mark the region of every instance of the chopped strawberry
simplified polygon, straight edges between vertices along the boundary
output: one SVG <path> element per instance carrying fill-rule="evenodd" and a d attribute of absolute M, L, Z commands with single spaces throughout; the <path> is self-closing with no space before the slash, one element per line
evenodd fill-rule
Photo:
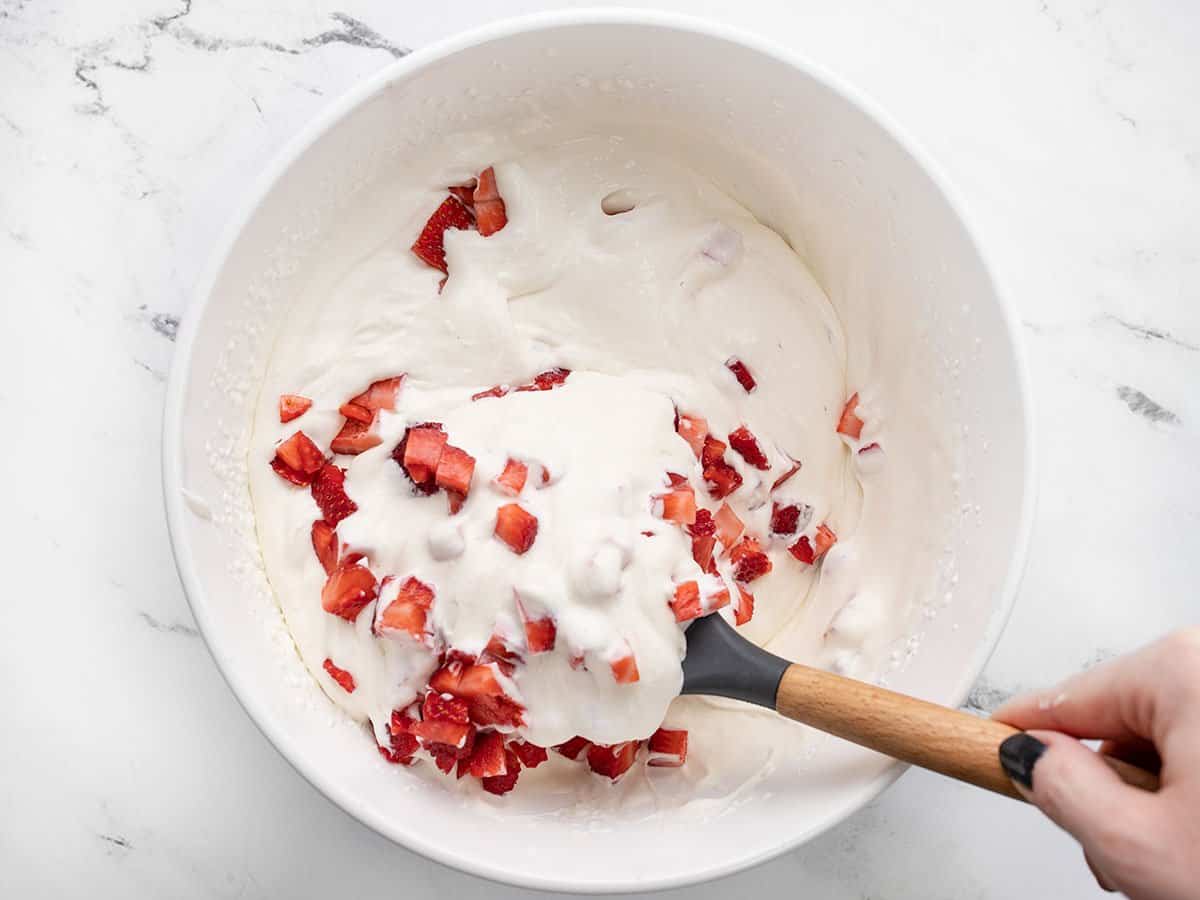
<path fill-rule="evenodd" d="M 492 668 L 488 665 L 464 665 L 460 663 L 451 663 L 438 670 L 431 676 L 429 684 L 433 690 L 463 698 L 468 704 L 472 721 L 480 725 L 507 725 L 518 726 L 523 724 L 524 707 L 505 694 Z"/>
<path fill-rule="evenodd" d="M 330 463 L 321 468 L 311 486 L 312 497 L 320 509 L 324 519 L 331 527 L 335 527 L 344 519 L 359 509 L 355 502 L 348 497 L 344 487 L 345 471 L 337 466 Z"/>
<path fill-rule="evenodd" d="M 706 509 L 701 508 L 697 510 L 695 520 L 688 529 L 689 533 L 694 536 L 710 536 L 715 534 L 716 530 L 715 520 L 712 513 Z"/>
<path fill-rule="evenodd" d="M 521 661 L 521 654 L 508 644 L 506 640 L 498 633 L 493 633 L 484 649 L 476 660 L 483 664 L 495 661 L 511 665 Z"/>
<path fill-rule="evenodd" d="M 414 703 L 408 707 L 393 709 L 389 725 L 389 731 L 393 739 L 400 735 L 411 734 L 413 726 L 420 720 L 416 714 L 420 708 L 420 704 Z"/>
<path fill-rule="evenodd" d="M 814 538 L 814 551 L 816 559 L 822 557 L 837 541 L 837 536 L 827 525 L 822 524 L 817 527 L 817 532 Z"/>
<path fill-rule="evenodd" d="M 793 461 L 793 465 L 784 473 L 776 479 L 771 488 L 772 492 L 778 489 L 796 474 L 801 468 L 801 463 Z"/>
<path fill-rule="evenodd" d="M 373 422 L 379 410 L 395 411 L 397 399 L 404 376 L 402 375 L 373 382 L 368 388 L 342 405 L 338 411 L 347 418 L 368 425 Z"/>
<path fill-rule="evenodd" d="M 696 581 L 687 581 L 677 585 L 672 599 L 669 604 L 678 622 L 685 622 L 699 617 L 703 614 L 699 586 Z"/>
<path fill-rule="evenodd" d="M 337 537 L 333 527 L 323 520 L 315 520 L 311 527 L 311 541 L 316 555 L 327 575 L 332 574 L 338 563 L 339 550 Z"/>
<path fill-rule="evenodd" d="M 546 391 L 562 385 L 570 374 L 572 370 L 556 367 L 540 373 L 534 377 L 532 382 L 515 388 L 518 392 L 537 391 Z"/>
<path fill-rule="evenodd" d="M 614 678 L 618 684 L 629 684 L 637 682 L 640 677 L 635 656 L 626 643 L 624 649 L 618 657 L 610 661 L 610 668 Z"/>
<path fill-rule="evenodd" d="M 448 191 L 461 202 L 474 215 L 474 192 L 477 182 L 473 178 L 470 184 L 449 186 Z"/>
<path fill-rule="evenodd" d="M 590 741 L 580 736 L 575 736 L 566 742 L 552 747 L 556 752 L 569 759 L 575 760 L 592 746 Z"/>
<path fill-rule="evenodd" d="M 836 431 L 855 439 L 859 438 L 865 422 L 855 413 L 859 402 L 859 396 L 856 391 L 847 401 L 841 414 Z"/>
<path fill-rule="evenodd" d="M 348 693 L 353 693 L 356 688 L 356 683 L 352 674 L 348 671 L 340 668 L 334 664 L 330 658 L 326 658 L 323 663 L 323 668 L 334 681 Z"/>
<path fill-rule="evenodd" d="M 525 768 L 535 768 L 548 760 L 548 754 L 546 749 L 537 745 L 523 741 L 513 741 L 509 747 Z"/>
<path fill-rule="evenodd" d="M 455 756 L 461 758 L 471 753 L 474 745 L 474 727 L 470 722 L 467 703 L 457 698 L 446 698 L 435 692 L 428 692 L 422 705 L 422 719 L 411 724 L 410 732 L 422 741 L 431 752 L 434 744 L 453 752 Z"/>
<path fill-rule="evenodd" d="M 358 420 L 346 418 L 342 427 L 331 442 L 331 450 L 335 453 L 345 455 L 357 455 L 382 443 L 382 439 L 376 431 L 372 423 L 365 424 Z"/>
<path fill-rule="evenodd" d="M 797 504 L 781 504 L 776 501 L 773 505 L 770 526 L 771 533 L 777 535 L 790 535 L 795 533 L 800 527 L 799 523 L 802 511 L 801 506 Z"/>
<path fill-rule="evenodd" d="M 739 383 L 748 394 L 756 388 L 756 383 L 755 379 L 744 362 L 734 356 L 727 360 L 725 365 L 733 374 Z"/>
<path fill-rule="evenodd" d="M 479 233 L 486 237 L 504 228 L 507 222 L 506 208 L 499 192 L 493 167 L 489 166 L 479 174 L 478 183 L 473 192 L 474 211 Z"/>
<path fill-rule="evenodd" d="M 287 423 L 301 416 L 312 407 L 314 401 L 301 395 L 287 394 L 282 394 L 279 399 L 279 417 L 281 423 Z"/>
<path fill-rule="evenodd" d="M 395 598 L 379 613 L 376 625 L 376 631 L 382 634 L 400 632 L 406 632 L 421 641 L 425 639 L 427 615 L 432 606 L 436 594 L 432 587 L 413 577 L 409 577 L 403 582 Z"/>
<path fill-rule="evenodd" d="M 447 444 L 443 449 L 436 470 L 435 480 L 437 485 L 465 498 L 469 491 L 475 465 L 475 458 L 458 447 Z"/>
<path fill-rule="evenodd" d="M 728 435 L 729 445 L 750 465 L 757 469 L 764 471 L 768 470 L 770 466 L 766 456 L 759 445 L 755 436 L 743 425 Z"/>
<path fill-rule="evenodd" d="M 503 795 L 512 790 L 518 779 L 520 768 L 520 762 L 516 755 L 510 750 L 505 750 L 506 773 L 503 775 L 481 778 L 481 785 L 484 790 L 495 795 Z"/>
<path fill-rule="evenodd" d="M 407 429 L 404 439 L 405 448 L 403 456 L 403 466 L 415 484 L 422 485 L 435 483 L 437 469 L 448 439 L 440 424 L 434 423 L 428 423 Z"/>
<path fill-rule="evenodd" d="M 528 468 L 524 462 L 510 458 L 506 462 L 503 472 L 494 480 L 494 484 L 504 493 L 515 497 L 520 494 L 527 480 Z"/>
<path fill-rule="evenodd" d="M 669 484 L 672 488 L 681 488 L 689 485 L 687 477 L 678 473 L 670 472 L 666 473 Z"/>
<path fill-rule="evenodd" d="M 665 520 L 675 522 L 681 525 L 692 525 L 696 519 L 697 510 L 694 491 L 688 482 L 680 476 L 672 476 L 672 484 L 675 477 L 679 477 L 683 486 L 677 486 L 670 492 L 654 496 L 654 510 L 656 515 Z"/>
<path fill-rule="evenodd" d="M 770 572 L 772 568 L 772 563 L 765 553 L 761 551 L 758 541 L 751 537 L 746 537 L 730 551 L 730 559 L 734 567 L 733 574 L 735 580 L 744 583 L 748 583 Z"/>
<path fill-rule="evenodd" d="M 302 430 L 297 432 L 277 446 L 275 455 L 270 464 L 276 473 L 286 480 L 301 486 L 309 485 L 325 463 L 325 456 L 320 450 Z"/>
<path fill-rule="evenodd" d="M 455 767 L 459 760 L 457 753 L 441 744 L 434 744 L 430 750 L 431 755 L 437 768 L 445 774 L 449 774 Z"/>
<path fill-rule="evenodd" d="M 693 558 L 703 571 L 710 574 L 716 574 L 717 570 L 714 555 L 716 538 L 710 534 L 705 536 L 693 536 L 692 541 Z"/>
<path fill-rule="evenodd" d="M 487 398 L 496 397 L 504 397 L 509 391 L 509 387 L 498 385 L 491 388 L 472 395 L 472 401 L 476 401 Z"/>
<path fill-rule="evenodd" d="M 714 518 L 717 538 L 725 549 L 733 547 L 741 536 L 744 530 L 744 524 L 728 504 L 723 502 Z"/>
<path fill-rule="evenodd" d="M 586 661 L 586 655 L 583 651 L 577 650 L 571 650 L 568 660 L 569 665 L 572 670 L 587 670 Z"/>
<path fill-rule="evenodd" d="M 703 476 L 711 496 L 715 499 L 723 499 L 742 485 L 742 476 L 723 459 L 727 445 L 709 434 L 705 437 L 701 452 L 701 460 L 703 468 Z"/>
<path fill-rule="evenodd" d="M 734 610 L 735 624 L 739 626 L 744 624 L 752 618 L 754 610 L 754 596 L 740 584 L 736 585 L 739 595 L 739 600 L 737 605 Z"/>
<path fill-rule="evenodd" d="M 362 609 L 377 597 L 377 583 L 374 575 L 365 567 L 357 564 L 349 565 L 343 564 L 329 576 L 322 591 L 322 606 L 325 611 L 349 621 L 354 621 Z"/>
<path fill-rule="evenodd" d="M 807 535 L 802 535 L 796 542 L 787 548 L 789 553 L 800 562 L 810 565 L 815 562 L 816 556 L 811 542 Z"/>
<path fill-rule="evenodd" d="M 636 757 L 640 745 L 640 741 L 629 741 L 609 746 L 593 745 L 588 751 L 587 759 L 590 768 L 596 773 L 606 776 L 615 781 L 631 767 Z"/>
<path fill-rule="evenodd" d="M 504 737 L 501 733 L 494 731 L 478 734 L 469 762 L 469 774 L 476 778 L 492 777 L 507 774 L 505 755 Z"/>
<path fill-rule="evenodd" d="M 463 699 L 452 697 L 446 697 L 436 692 L 431 691 L 426 694 L 421 706 L 422 720 L 441 720 L 461 724 L 468 724 L 470 720 L 468 706 Z M 419 723 L 414 721 L 411 729 L 414 734 Z"/>
<path fill-rule="evenodd" d="M 461 201 L 452 196 L 447 196 L 431 216 L 411 248 L 414 254 L 428 265 L 448 274 L 448 269 L 445 256 L 444 239 L 445 230 L 452 229 L 467 230 L 472 224 L 471 214 Z"/>
<path fill-rule="evenodd" d="M 685 763 L 687 755 L 688 734 L 687 730 L 680 730 L 660 728 L 650 738 L 648 742 L 649 757 L 646 764 L 652 767 L 679 767 Z"/>
<path fill-rule="evenodd" d="M 676 431 L 691 447 L 699 459 L 709 430 L 707 421 L 701 417 L 677 414 Z"/>
<path fill-rule="evenodd" d="M 549 616 L 535 619 L 528 618 L 523 607 L 519 607 L 524 627 L 527 646 L 530 654 L 535 654 L 552 651 L 556 642 L 556 625 Z"/>
<path fill-rule="evenodd" d="M 448 505 L 448 510 L 450 515 L 455 515 L 460 511 L 465 501 L 465 496 L 455 491 L 447 491 Z"/>
<path fill-rule="evenodd" d="M 497 511 L 497 516 L 494 532 L 515 554 L 522 555 L 530 549 L 536 538 L 538 527 L 538 521 L 536 517 L 525 510 L 519 504 L 511 503 L 500 507 Z"/>
<path fill-rule="evenodd" d="M 417 740 L 410 735 L 401 735 L 399 741 L 399 746 L 397 746 L 397 739 L 393 738 L 393 746 L 389 748 L 377 743 L 377 748 L 381 756 L 390 763 L 394 764 L 409 765 L 413 762 L 413 755 L 419 747 Z"/>

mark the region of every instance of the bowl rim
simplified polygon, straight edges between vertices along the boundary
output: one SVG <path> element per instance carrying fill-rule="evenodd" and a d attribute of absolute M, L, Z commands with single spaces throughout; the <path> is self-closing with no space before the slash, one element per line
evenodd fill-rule
<path fill-rule="evenodd" d="M 226 224 L 199 278 L 181 323 L 167 383 L 162 431 L 162 485 L 170 544 L 189 607 L 220 674 L 249 718 L 293 769 L 326 798 L 360 822 L 403 847 L 462 872 L 503 883 L 542 891 L 619 893 L 677 888 L 725 877 L 773 859 L 833 828 L 878 796 L 908 768 L 898 760 L 860 788 L 851 802 L 819 825 L 781 838 L 771 845 L 732 860 L 636 882 L 620 877 L 584 884 L 482 862 L 426 840 L 415 831 L 400 834 L 391 822 L 358 807 L 354 798 L 321 771 L 311 771 L 291 753 L 288 741 L 275 724 L 271 708 L 258 703 L 235 663 L 213 638 L 215 630 L 204 601 L 205 592 L 191 548 L 186 539 L 182 433 L 195 337 L 216 282 L 245 227 L 287 170 L 317 141 L 363 103 L 390 84 L 470 47 L 535 31 L 593 25 L 621 25 L 662 28 L 733 43 L 797 69 L 872 119 L 924 172 L 958 220 L 996 298 L 1014 366 L 1023 429 L 1022 462 L 1025 472 L 1014 550 L 996 604 L 975 653 L 951 694 L 952 705 L 960 705 L 990 658 L 1009 619 L 1025 569 L 1036 505 L 1036 461 L 1032 398 L 1027 358 L 1013 309 L 978 239 L 963 199 L 934 158 L 865 93 L 797 51 L 737 27 L 686 14 L 626 8 L 589 8 L 551 11 L 502 19 L 450 36 L 413 51 L 364 78 L 333 99 L 278 151 Z"/>

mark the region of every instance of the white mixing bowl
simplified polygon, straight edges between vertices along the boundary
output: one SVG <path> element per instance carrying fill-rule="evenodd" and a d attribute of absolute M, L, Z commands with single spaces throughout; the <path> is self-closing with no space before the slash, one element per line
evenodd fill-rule
<path fill-rule="evenodd" d="M 850 346 L 851 381 L 869 365 L 904 373 L 930 416 L 958 431 L 959 494 L 954 508 L 923 512 L 957 522 L 946 538 L 959 575 L 953 601 L 920 623 L 920 648 L 891 681 L 892 687 L 951 705 L 961 702 L 997 640 L 1015 594 L 1028 537 L 1033 499 L 1029 400 L 1014 324 L 957 204 L 929 162 L 867 100 L 801 58 L 716 25 L 638 12 L 571 12 L 497 24 L 409 55 L 333 103 L 276 161 L 227 233 L 181 331 L 168 392 L 164 439 L 164 477 L 169 528 L 184 587 L 216 662 L 247 711 L 281 753 L 323 793 L 363 823 L 413 850 L 471 873 L 530 887 L 574 891 L 646 890 L 695 883 L 750 866 L 798 845 L 860 808 L 900 774 L 900 765 L 832 739 L 815 742 L 805 766 L 778 769 L 715 817 L 674 810 L 638 819 L 619 809 L 554 817 L 530 814 L 516 792 L 473 816 L 451 793 L 381 762 L 363 735 L 323 697 L 300 663 L 260 574 L 243 455 L 259 374 L 302 261 L 319 250 L 323 226 L 369 193 L 374 180 L 434 132 L 503 127 L 535 110 L 579 117 L 609 131 L 647 120 L 674 130 L 678 153 L 791 239 L 838 307 L 867 303 L 890 325 L 868 355 Z"/>

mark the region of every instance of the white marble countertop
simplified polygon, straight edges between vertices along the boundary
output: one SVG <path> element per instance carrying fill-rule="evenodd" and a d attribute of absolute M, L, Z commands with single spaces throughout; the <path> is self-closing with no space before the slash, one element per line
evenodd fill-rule
<path fill-rule="evenodd" d="M 285 140 L 345 87 L 412 48 L 487 20 L 546 7 L 537 0 L 416 4 L 373 0 L 0 0 L 0 414 L 4 419 L 6 619 L 0 635 L 0 674 L 9 713 L 0 752 L 0 896 L 336 897 L 347 885 L 366 896 L 505 898 L 523 893 L 455 873 L 390 844 L 333 807 L 286 764 L 241 711 L 196 633 L 175 572 L 163 523 L 159 470 L 160 408 L 177 325 L 209 248 L 250 182 Z M 1055 0 L 803 3 L 675 1 L 657 4 L 725 20 L 791 45 L 867 91 L 940 160 L 962 190 L 1025 326 L 1040 426 L 1041 495 L 1030 564 L 1013 619 L 971 702 L 987 709 L 1012 691 L 1044 683 L 1200 617 L 1200 426 L 1200 8 L 1189 0 Z M 875 803 L 800 851 L 688 895 L 931 898 L 1098 895 L 1072 842 L 1024 807 L 913 771 Z"/>

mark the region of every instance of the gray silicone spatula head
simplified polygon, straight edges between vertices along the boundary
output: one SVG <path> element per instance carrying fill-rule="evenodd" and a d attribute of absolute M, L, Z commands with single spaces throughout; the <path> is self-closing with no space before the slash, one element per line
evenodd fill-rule
<path fill-rule="evenodd" d="M 740 635 L 718 613 L 692 620 L 686 632 L 687 649 L 683 664 L 684 681 L 682 693 L 723 696 L 775 709 L 778 687 L 789 662 L 755 645 Z"/>

